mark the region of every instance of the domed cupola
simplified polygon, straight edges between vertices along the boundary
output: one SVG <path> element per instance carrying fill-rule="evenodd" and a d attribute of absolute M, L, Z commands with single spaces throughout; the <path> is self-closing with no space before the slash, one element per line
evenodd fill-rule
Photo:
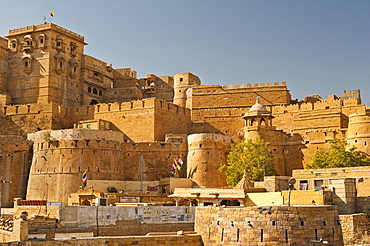
<path fill-rule="evenodd" d="M 259 101 L 259 100 L 257 96 L 256 102 L 245 115 L 243 118 L 246 116 L 257 115 L 271 115 L 271 112 L 266 109 L 264 105 L 260 104 Z"/>
<path fill-rule="evenodd" d="M 272 119 L 274 118 L 271 114 L 271 112 L 266 109 L 264 105 L 260 104 L 259 101 L 258 96 L 256 102 L 253 106 L 252 106 L 248 112 L 244 114 L 242 118 L 246 121 L 245 124 L 246 127 L 255 126 L 271 126 L 272 124 Z"/>

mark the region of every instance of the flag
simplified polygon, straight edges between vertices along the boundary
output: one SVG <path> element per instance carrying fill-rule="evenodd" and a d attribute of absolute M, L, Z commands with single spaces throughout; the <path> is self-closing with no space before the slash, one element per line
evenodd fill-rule
<path fill-rule="evenodd" d="M 88 170 L 86 169 L 84 173 L 82 174 L 83 188 L 85 188 L 87 184 L 87 174 Z"/>
<path fill-rule="evenodd" d="M 174 159 L 174 165 L 179 171 L 181 168 L 181 167 L 176 159 Z"/>
<path fill-rule="evenodd" d="M 180 169 L 183 165 L 183 162 L 182 157 L 179 157 L 178 162 L 177 160 L 179 167 L 180 165 Z"/>
<path fill-rule="evenodd" d="M 50 16 L 53 17 L 54 17 L 54 12 L 50 10 Z"/>
<path fill-rule="evenodd" d="M 176 167 L 175 163 L 173 163 L 171 171 L 174 176 L 176 173 Z"/>

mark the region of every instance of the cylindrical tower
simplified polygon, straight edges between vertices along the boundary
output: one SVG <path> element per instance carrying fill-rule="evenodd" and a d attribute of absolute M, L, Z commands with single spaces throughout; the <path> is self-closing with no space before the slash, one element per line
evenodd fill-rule
<path fill-rule="evenodd" d="M 202 84 L 201 83 L 200 78 L 191 73 L 179 73 L 181 74 L 176 74 L 174 77 L 174 104 L 176 104 L 183 107 L 186 107 L 187 103 L 187 90 L 193 86 Z"/>
<path fill-rule="evenodd" d="M 347 139 L 348 147 L 356 147 L 358 151 L 360 151 L 366 153 L 370 153 L 370 115 L 368 114 L 351 114 L 353 115 L 349 115 L 349 122 L 348 126 Z"/>
<path fill-rule="evenodd" d="M 187 169 L 188 178 L 190 178 L 200 187 L 214 188 L 218 187 L 227 186 L 225 174 L 219 171 L 219 169 L 222 164 L 226 164 L 226 157 L 229 150 L 230 142 L 230 137 L 225 135 L 210 133 L 202 133 L 200 134 L 193 134 L 188 136 L 188 146 Z"/>
<path fill-rule="evenodd" d="M 157 181 L 161 177 L 171 177 L 171 168 L 173 159 L 186 154 L 187 143 L 175 143 L 170 140 L 164 144 L 155 142 L 147 143 L 140 143 L 124 142 L 124 134 L 116 131 L 105 131 L 79 128 L 77 129 L 51 130 L 40 131 L 33 134 L 29 134 L 29 139 L 34 142 L 34 151 L 27 190 L 27 200 L 46 200 L 50 202 L 60 202 L 67 204 L 68 196 L 72 193 L 76 192 L 82 184 L 82 174 L 87 170 L 87 186 L 90 182 L 109 181 L 129 181 L 136 186 L 136 191 L 146 191 L 145 182 Z M 95 191 L 102 192 L 106 192 L 105 189 Z"/>

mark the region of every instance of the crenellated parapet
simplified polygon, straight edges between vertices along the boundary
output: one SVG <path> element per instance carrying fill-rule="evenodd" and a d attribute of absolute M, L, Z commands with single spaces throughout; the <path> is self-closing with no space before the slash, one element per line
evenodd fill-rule
<path fill-rule="evenodd" d="M 151 109 L 155 108 L 167 111 L 174 113 L 185 115 L 190 115 L 190 110 L 179 106 L 178 105 L 154 98 L 149 98 L 147 99 L 137 100 L 128 102 L 124 102 L 120 104 L 118 103 L 105 103 L 94 105 L 78 107 L 79 108 L 68 108 L 68 113 L 76 116 L 81 115 L 93 114 L 98 113 L 100 114 L 114 112 L 122 112 L 132 110 L 140 110 Z"/>
<path fill-rule="evenodd" d="M 107 149 L 118 151 L 179 151 L 187 148 L 186 136 L 185 134 L 180 143 L 178 139 L 171 138 L 166 142 L 142 142 L 138 143 L 126 141 L 123 133 L 111 131 L 103 131 L 80 128 L 75 129 L 53 130 L 45 130 L 34 133 L 28 134 L 28 140 L 34 142 L 34 151 L 38 151 L 53 150 L 65 148 L 84 148 Z"/>
<path fill-rule="evenodd" d="M 234 85 L 230 85 L 226 86 L 227 85 L 222 86 L 223 89 L 235 89 L 252 88 L 257 88 L 274 87 L 282 87 L 280 86 L 286 87 L 286 81 L 282 81 L 281 84 L 278 82 L 271 82 L 263 83 L 265 82 L 259 83 L 250 83 L 238 85 L 239 84 Z"/>
<path fill-rule="evenodd" d="M 51 29 L 64 34 L 70 36 L 83 42 L 84 41 L 84 37 L 73 32 L 62 27 L 49 22 L 50 23 L 46 23 L 37 25 L 32 25 L 20 28 L 14 29 L 9 30 L 9 36 L 19 35 L 20 34 L 24 33 L 37 32 Z"/>
<path fill-rule="evenodd" d="M 332 112 L 332 110 L 340 110 L 337 112 L 342 112 L 342 107 L 355 106 L 362 106 L 354 99 L 344 99 L 346 100 L 338 99 L 335 99 L 331 100 L 325 100 L 314 102 L 302 102 L 294 104 L 284 105 L 279 105 L 273 106 L 271 107 L 273 115 L 274 114 L 276 114 L 297 112 L 325 110 L 330 110 L 328 111 Z M 362 110 L 360 109 L 364 107 L 358 108 L 355 109 L 357 110 Z"/>

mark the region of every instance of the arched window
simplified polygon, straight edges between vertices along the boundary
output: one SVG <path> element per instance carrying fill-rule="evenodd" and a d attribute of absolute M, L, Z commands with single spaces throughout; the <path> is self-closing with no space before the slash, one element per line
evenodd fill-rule
<path fill-rule="evenodd" d="M 12 39 L 10 45 L 10 49 L 11 47 L 12 51 L 16 51 L 17 47 L 18 40 L 16 39 Z"/>
<path fill-rule="evenodd" d="M 91 87 L 89 86 L 88 88 L 88 92 L 92 93 L 91 92 Z"/>
<path fill-rule="evenodd" d="M 251 126 L 253 126 L 255 122 L 256 122 L 254 118 L 252 118 L 250 122 L 251 122 L 250 125 Z"/>
<path fill-rule="evenodd" d="M 260 125 L 266 125 L 266 122 L 264 118 L 263 117 L 260 121 Z"/>
<path fill-rule="evenodd" d="M 95 87 L 93 90 L 93 94 L 97 94 L 97 89 Z"/>
<path fill-rule="evenodd" d="M 102 96 L 102 90 L 99 90 L 99 95 Z"/>
<path fill-rule="evenodd" d="M 63 45 L 64 45 L 62 37 L 59 35 L 56 37 L 56 48 L 58 51 L 58 52 L 62 50 L 63 49 Z"/>
<path fill-rule="evenodd" d="M 26 56 L 28 57 L 24 57 L 22 60 L 24 66 L 23 71 L 27 74 L 29 75 L 32 71 L 32 57 Z"/>
<path fill-rule="evenodd" d="M 40 34 L 39 37 L 38 42 L 39 48 L 43 49 L 45 48 L 46 38 L 45 34 Z"/>

